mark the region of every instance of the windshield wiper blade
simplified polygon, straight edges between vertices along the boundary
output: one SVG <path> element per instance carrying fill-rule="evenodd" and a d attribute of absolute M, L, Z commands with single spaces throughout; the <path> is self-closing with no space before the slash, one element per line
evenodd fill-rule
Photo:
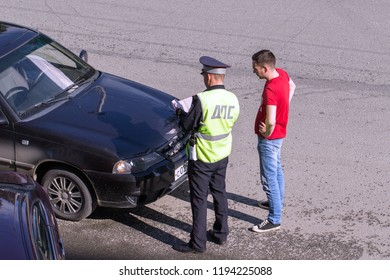
<path fill-rule="evenodd" d="M 47 100 L 40 103 L 36 104 L 36 106 L 46 105 L 49 104 L 66 100 L 71 99 L 75 96 L 70 95 L 71 93 L 82 85 L 90 81 L 88 80 L 79 80 L 79 81 L 67 87 L 63 90 L 51 98 Z M 66 92 L 69 92 L 69 95 L 65 96 L 61 98 L 57 98 Z"/>
<path fill-rule="evenodd" d="M 29 108 L 30 109 L 28 109 L 24 111 L 28 111 L 33 108 L 37 108 L 43 106 L 43 105 L 47 105 L 49 104 L 58 102 L 66 100 L 71 99 L 74 97 L 69 95 L 61 98 L 51 98 L 47 100 L 36 104 Z"/>
<path fill-rule="evenodd" d="M 61 98 L 57 98 L 53 97 L 47 100 L 36 104 L 24 110 L 24 112 L 19 112 L 19 114 L 25 114 L 25 113 L 42 106 L 45 106 L 49 104 L 66 100 L 69 100 L 73 98 L 75 96 L 68 95 L 66 96 Z"/>
<path fill-rule="evenodd" d="M 61 98 L 58 98 L 59 96 L 75 87 L 79 87 L 77 86 L 79 85 L 73 84 L 67 87 L 63 90 L 57 94 L 46 100 L 36 104 L 32 107 L 35 108 L 40 107 L 40 106 L 49 104 L 62 101 L 65 100 L 73 98 L 73 96 L 69 95 L 66 96 Z"/>
<path fill-rule="evenodd" d="M 61 98 L 55 98 L 55 97 L 51 99 L 45 101 L 41 103 L 41 105 L 45 105 L 58 102 L 66 100 L 69 100 L 73 98 L 74 96 L 69 95 Z"/>
<path fill-rule="evenodd" d="M 75 95 L 71 95 L 71 93 L 82 85 L 89 82 L 89 79 L 85 80 L 81 79 L 81 80 L 75 83 L 70 85 L 55 95 L 50 98 L 46 100 L 36 104 L 25 110 L 25 112 L 26 112 L 32 109 L 40 107 L 46 105 L 54 103 L 72 99 L 74 96 Z M 71 89 L 72 91 L 68 93 L 70 94 L 60 98 L 59 97 L 64 93 L 70 91 Z"/>
<path fill-rule="evenodd" d="M 39 107 L 39 106 L 53 103 L 68 99 L 73 98 L 69 95 L 65 96 L 66 97 L 59 98 L 59 96 L 77 86 L 76 84 L 73 84 L 67 87 L 63 90 L 50 98 L 35 105 L 34 107 Z"/>

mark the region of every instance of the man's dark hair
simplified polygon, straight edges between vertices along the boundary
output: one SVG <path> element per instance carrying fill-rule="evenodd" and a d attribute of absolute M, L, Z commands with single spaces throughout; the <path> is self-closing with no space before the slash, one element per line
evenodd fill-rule
<path fill-rule="evenodd" d="M 269 50 L 262 50 L 258 52 L 257 51 L 254 55 L 253 53 L 252 60 L 258 65 L 262 65 L 266 64 L 270 66 L 275 67 L 276 63 L 276 58 L 274 54 Z"/>

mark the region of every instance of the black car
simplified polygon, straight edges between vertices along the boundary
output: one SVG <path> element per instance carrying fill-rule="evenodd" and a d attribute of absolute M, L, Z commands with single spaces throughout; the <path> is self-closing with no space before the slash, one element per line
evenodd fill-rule
<path fill-rule="evenodd" d="M 59 234 L 57 222 L 51 205 L 47 195 L 42 186 L 38 185 L 29 175 L 12 172 L 0 172 L 0 260 L 20 260 L 37 259 L 60 260 L 65 258 L 65 253 L 62 241 Z"/>
<path fill-rule="evenodd" d="M 175 189 L 186 181 L 187 161 L 185 146 L 188 135 L 180 129 L 172 104 L 173 96 L 150 87 L 96 70 L 86 62 L 87 53 L 83 51 L 77 56 L 49 37 L 35 30 L 0 21 L 0 170 L 27 173 L 47 189 L 54 211 L 59 218 L 71 220 L 80 220 L 90 215 L 97 206 L 120 208 L 129 208 L 150 203 Z"/>

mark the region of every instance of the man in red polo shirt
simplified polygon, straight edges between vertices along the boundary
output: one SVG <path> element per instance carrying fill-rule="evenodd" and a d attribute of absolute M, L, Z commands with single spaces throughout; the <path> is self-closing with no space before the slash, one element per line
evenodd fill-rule
<path fill-rule="evenodd" d="M 260 172 L 262 185 L 267 197 L 267 201 L 258 203 L 260 207 L 269 210 L 268 217 L 259 224 L 252 227 L 252 231 L 261 233 L 280 228 L 284 196 L 284 176 L 280 159 L 280 153 L 284 138 L 286 137 L 290 102 L 295 90 L 295 85 L 287 73 L 282 69 L 275 67 L 276 59 L 273 53 L 268 50 L 262 50 L 252 55 L 252 60 L 253 72 L 261 79 L 266 79 L 262 96 L 262 103 L 259 108 L 256 118 L 254 128 L 255 132 L 258 136 L 258 149 L 260 161 Z"/>

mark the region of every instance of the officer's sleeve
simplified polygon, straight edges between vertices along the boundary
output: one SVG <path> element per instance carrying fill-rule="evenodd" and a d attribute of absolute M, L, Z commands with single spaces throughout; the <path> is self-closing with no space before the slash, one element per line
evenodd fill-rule
<path fill-rule="evenodd" d="M 183 129 L 187 131 L 190 131 L 198 128 L 200 123 L 201 123 L 203 118 L 201 104 L 199 98 L 195 95 L 193 98 L 192 104 L 190 109 L 188 113 L 186 114 L 180 114 L 180 124 Z"/>

